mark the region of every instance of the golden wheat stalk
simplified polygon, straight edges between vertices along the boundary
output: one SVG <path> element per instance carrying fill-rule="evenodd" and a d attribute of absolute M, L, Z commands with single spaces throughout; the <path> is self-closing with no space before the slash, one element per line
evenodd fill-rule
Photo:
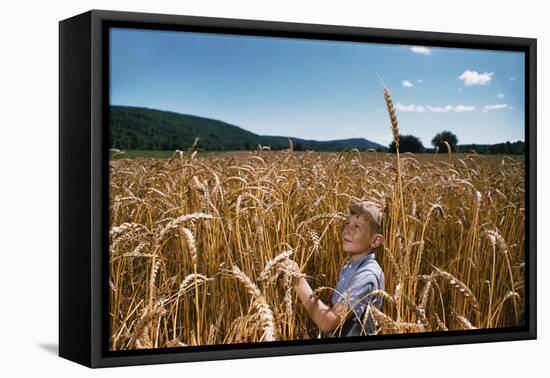
<path fill-rule="evenodd" d="M 397 150 L 399 150 L 399 134 L 398 121 L 393 104 L 392 98 L 390 93 L 387 88 L 384 88 L 384 96 L 390 120 L 393 137 L 394 142 Z"/>
<path fill-rule="evenodd" d="M 274 325 L 273 314 L 265 298 L 259 289 L 250 278 L 235 265 L 233 265 L 230 272 L 237 280 L 241 282 L 249 294 L 252 296 L 254 305 L 257 309 L 260 316 L 260 321 L 263 329 L 263 333 L 261 337 L 260 341 L 274 341 Z"/>
<path fill-rule="evenodd" d="M 403 234 L 405 237 L 404 241 L 405 243 L 405 250 L 409 252 L 408 243 L 407 217 L 405 211 L 405 205 L 404 203 L 403 188 L 401 166 L 400 160 L 399 147 L 399 134 L 398 121 L 393 104 L 390 92 L 385 86 L 384 89 L 384 96 L 390 121 L 393 138 L 396 148 L 396 152 L 398 189 L 399 199 L 401 211 L 401 217 L 403 229 Z"/>
<path fill-rule="evenodd" d="M 199 220 L 208 220 L 213 219 L 213 216 L 210 214 L 200 212 L 196 212 L 198 213 L 186 214 L 171 220 L 163 227 L 160 230 L 157 238 L 160 239 L 165 235 L 171 230 L 176 228 L 183 223 L 188 222 L 193 222 Z"/>
<path fill-rule="evenodd" d="M 164 307 L 160 306 L 151 310 L 147 308 L 144 309 L 142 315 L 137 323 L 134 327 L 131 338 L 129 343 L 131 347 L 135 347 L 140 348 L 140 342 L 136 343 L 140 338 L 141 344 L 144 344 L 143 340 L 147 338 L 148 330 L 148 326 L 149 322 L 158 317 L 165 315 L 167 311 Z"/>

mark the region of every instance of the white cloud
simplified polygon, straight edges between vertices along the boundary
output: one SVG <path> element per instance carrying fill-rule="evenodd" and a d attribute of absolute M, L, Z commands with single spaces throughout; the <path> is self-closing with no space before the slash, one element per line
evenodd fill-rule
<path fill-rule="evenodd" d="M 473 85 L 484 85 L 490 83 L 492 75 L 495 73 L 491 72 L 485 72 L 481 74 L 475 71 L 466 70 L 462 75 L 457 78 L 464 81 L 464 85 L 468 86 Z"/>
<path fill-rule="evenodd" d="M 422 46 L 412 46 L 411 49 L 411 51 L 418 54 L 429 55 L 430 55 L 431 51 L 429 48 Z"/>
<path fill-rule="evenodd" d="M 407 112 L 416 112 L 423 113 L 425 112 L 425 108 L 422 106 L 418 106 L 414 104 L 407 105 L 401 104 L 399 101 L 396 105 L 396 109 L 400 111 Z"/>
<path fill-rule="evenodd" d="M 495 104 L 491 105 L 486 105 L 484 108 L 483 112 L 487 112 L 493 110 L 500 110 L 505 109 L 509 107 L 507 104 Z"/>
<path fill-rule="evenodd" d="M 470 112 L 475 111 L 475 107 L 474 106 L 464 105 L 458 105 L 454 107 L 454 112 L 460 113 L 463 112 Z"/>
<path fill-rule="evenodd" d="M 509 79 L 512 81 L 516 81 L 517 80 L 515 76 L 513 76 Z"/>
<path fill-rule="evenodd" d="M 504 98 L 505 97 L 503 93 L 500 93 L 496 95 L 498 96 L 496 97 L 500 98 Z"/>
<path fill-rule="evenodd" d="M 417 81 L 420 83 L 424 83 L 423 79 L 418 79 Z"/>
<path fill-rule="evenodd" d="M 458 91 L 461 92 L 462 92 L 462 88 L 458 88 Z"/>
<path fill-rule="evenodd" d="M 427 109 L 433 112 L 438 113 L 446 113 L 451 111 L 455 108 L 451 105 L 447 105 L 444 107 L 439 107 L 427 106 Z"/>
<path fill-rule="evenodd" d="M 408 80 L 403 80 L 401 83 L 403 87 L 409 88 L 415 86 Z"/>
<path fill-rule="evenodd" d="M 399 102 L 395 106 L 397 111 L 407 112 L 411 112 L 424 113 L 428 111 L 436 113 L 444 113 L 453 112 L 458 113 L 475 111 L 475 107 L 468 105 L 457 105 L 455 106 L 451 105 L 447 105 L 443 107 L 438 107 L 427 105 L 427 106 L 412 104 L 406 105 Z"/>

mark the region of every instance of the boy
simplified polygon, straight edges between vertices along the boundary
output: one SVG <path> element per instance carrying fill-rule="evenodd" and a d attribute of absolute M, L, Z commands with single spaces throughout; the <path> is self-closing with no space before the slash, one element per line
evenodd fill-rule
<path fill-rule="evenodd" d="M 332 304 L 330 308 L 319 299 L 310 295 L 314 292 L 304 278 L 293 276 L 292 283 L 307 313 L 323 332 L 330 332 L 329 337 L 369 335 L 374 331 L 374 325 L 371 316 L 364 320 L 364 315 L 368 302 L 380 309 L 382 305 L 382 297 L 368 294 L 375 290 L 384 290 L 384 275 L 380 266 L 375 259 L 375 251 L 381 249 L 383 241 L 382 228 L 382 211 L 376 203 L 369 201 L 362 201 L 350 207 L 350 213 L 342 232 L 342 243 L 344 252 L 349 255 L 349 259 L 340 271 L 339 279 L 331 299 Z M 299 265 L 289 258 L 277 264 L 277 271 L 283 271 L 300 272 Z M 349 305 L 346 309 L 346 300 Z"/>

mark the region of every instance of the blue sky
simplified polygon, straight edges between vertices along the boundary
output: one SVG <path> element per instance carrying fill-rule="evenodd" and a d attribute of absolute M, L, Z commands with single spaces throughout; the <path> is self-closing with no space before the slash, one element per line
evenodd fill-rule
<path fill-rule="evenodd" d="M 139 106 L 201 116 L 221 120 L 262 135 L 278 135 L 320 140 L 328 140 L 361 137 L 385 145 L 391 143 L 391 133 L 379 75 L 392 94 L 401 133 L 417 135 L 427 148 L 436 132 L 448 129 L 458 135 L 459 143 L 493 143 L 524 140 L 524 53 L 516 52 L 430 47 L 248 36 L 113 28 L 111 32 L 110 73 L 110 104 L 115 105 Z"/>

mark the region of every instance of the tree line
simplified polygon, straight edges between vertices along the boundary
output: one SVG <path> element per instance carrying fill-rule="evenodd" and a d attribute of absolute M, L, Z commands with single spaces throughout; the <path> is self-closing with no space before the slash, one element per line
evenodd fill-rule
<path fill-rule="evenodd" d="M 431 141 L 432 148 L 425 148 L 419 138 L 413 135 L 399 135 L 399 152 L 425 153 L 438 151 L 443 152 L 447 151 L 447 144 L 452 152 L 463 152 L 474 151 L 479 153 L 492 154 L 525 154 L 525 143 L 521 141 L 490 144 L 469 144 L 459 145 L 457 136 L 453 133 L 449 131 L 442 131 L 434 136 Z M 396 153 L 396 148 L 395 141 L 392 141 L 389 146 L 389 152 Z"/>

